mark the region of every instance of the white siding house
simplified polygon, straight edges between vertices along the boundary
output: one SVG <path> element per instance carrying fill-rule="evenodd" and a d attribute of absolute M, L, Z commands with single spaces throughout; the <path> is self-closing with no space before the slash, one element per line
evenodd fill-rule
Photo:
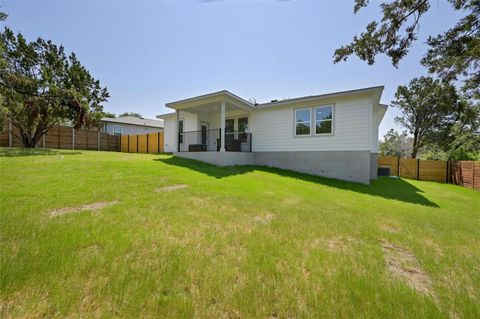
<path fill-rule="evenodd" d="M 367 98 L 359 98 L 357 99 L 349 99 L 334 101 L 324 101 L 305 103 L 300 103 L 274 108 L 269 107 L 263 108 L 259 108 L 253 115 L 252 128 L 252 132 L 255 132 L 255 142 L 253 146 L 253 151 L 322 151 L 345 150 L 370 150 L 370 128 L 369 123 L 371 115 L 371 100 Z M 310 135 L 300 136 L 296 136 L 294 130 L 294 118 L 296 109 L 308 109 L 312 111 L 316 107 L 322 106 L 332 106 L 333 110 L 333 129 L 331 134 L 326 134 L 316 135 L 313 131 Z"/>
<path fill-rule="evenodd" d="M 102 132 L 104 132 L 113 135 L 127 135 L 142 134 L 159 132 L 163 131 L 163 127 L 164 125 L 163 120 L 153 119 L 149 119 L 141 118 L 130 116 L 123 116 L 125 117 L 111 118 L 102 118 Z"/>
<path fill-rule="evenodd" d="M 165 121 L 165 150 L 171 152 L 178 156 L 201 160 L 219 165 L 258 164 L 294 170 L 317 175 L 364 183 L 376 177 L 376 158 L 378 138 L 378 128 L 388 106 L 379 103 L 383 87 L 370 88 L 305 97 L 254 105 L 226 91 L 219 92 L 166 104 L 176 112 L 157 116 Z"/>

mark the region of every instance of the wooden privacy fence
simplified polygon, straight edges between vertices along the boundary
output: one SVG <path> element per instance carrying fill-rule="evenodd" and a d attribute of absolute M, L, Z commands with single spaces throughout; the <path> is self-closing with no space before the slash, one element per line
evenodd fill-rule
<path fill-rule="evenodd" d="M 391 157 L 379 156 L 377 160 L 378 167 L 390 167 L 390 176 L 397 176 L 402 178 L 449 183 L 451 183 L 478 190 L 480 190 L 480 162 L 470 161 L 446 161 L 424 160 L 408 158 Z"/>
<path fill-rule="evenodd" d="M 45 135 L 39 141 L 35 147 L 40 148 L 67 149 L 113 151 L 120 151 L 120 137 L 103 133 L 98 130 L 90 129 L 84 129 L 76 130 L 72 127 L 64 126 L 58 126 L 53 128 Z M 0 133 L 0 146 L 9 147 L 24 147 L 17 128 L 11 125 L 7 124 Z"/>
<path fill-rule="evenodd" d="M 451 163 L 451 183 L 478 190 L 480 190 L 480 162 L 468 161 L 456 161 Z"/>
<path fill-rule="evenodd" d="M 121 136 L 121 152 L 142 153 L 164 153 L 164 132 L 156 132 L 158 133 L 153 133 L 134 135 L 125 135 Z"/>

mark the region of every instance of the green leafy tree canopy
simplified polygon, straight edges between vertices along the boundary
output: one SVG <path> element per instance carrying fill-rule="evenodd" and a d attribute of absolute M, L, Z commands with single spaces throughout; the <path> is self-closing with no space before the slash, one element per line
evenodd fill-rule
<path fill-rule="evenodd" d="M 140 114 L 135 112 L 126 112 L 119 114 L 119 117 L 123 117 L 130 116 L 135 117 L 142 118 L 144 117 Z"/>
<path fill-rule="evenodd" d="M 107 112 L 103 112 L 103 117 L 110 118 L 116 118 L 116 115 L 113 113 Z"/>
<path fill-rule="evenodd" d="M 382 141 L 379 142 L 379 153 L 384 156 L 389 156 L 406 157 L 410 156 L 412 149 L 413 143 L 413 139 L 404 132 L 400 134 L 396 131 L 394 129 L 390 129 L 384 136 Z"/>
<path fill-rule="evenodd" d="M 396 107 L 401 111 L 401 116 L 396 117 L 395 121 L 407 129 L 409 133 L 413 135 L 413 141 L 411 157 L 415 158 L 420 150 L 428 144 L 437 144 L 449 137 L 449 133 L 454 125 L 460 120 L 463 113 L 468 105 L 461 99 L 457 93 L 456 88 L 452 85 L 430 77 L 413 78 L 407 86 L 398 86 L 392 105 Z"/>
<path fill-rule="evenodd" d="M 455 26 L 442 34 L 429 37 L 427 41 L 429 48 L 421 62 L 432 73 L 436 74 L 445 81 L 456 80 L 461 77 L 465 82 L 463 88 L 469 97 L 480 98 L 480 0 L 447 0 L 454 10 L 463 10 L 466 14 Z M 352 42 L 337 49 L 334 54 L 334 62 L 346 61 L 350 55 L 355 55 L 369 64 L 373 64 L 377 55 L 384 54 L 390 58 L 393 65 L 397 67 L 402 58 L 408 54 L 409 50 L 418 37 L 419 24 L 422 17 L 430 8 L 430 0 L 394 0 L 381 3 L 380 7 L 383 15 L 379 21 L 372 21 L 366 26 L 366 30 L 359 35 L 354 36 Z M 370 0 L 355 0 L 354 13 L 358 13 L 360 9 L 369 5 Z"/>
<path fill-rule="evenodd" d="M 89 72 L 80 62 L 74 53 L 67 56 L 63 46 L 57 46 L 51 41 L 47 41 L 40 38 L 32 42 L 28 42 L 20 33 L 16 34 L 6 27 L 0 34 L 0 90 L 6 115 L 11 122 L 18 128 L 20 136 L 25 147 L 35 147 L 41 137 L 57 124 L 67 120 L 73 122 L 75 127 L 89 126 L 96 125 L 103 115 L 103 102 L 107 101 L 109 94 L 106 88 L 101 86 L 99 81 L 93 78 Z"/>

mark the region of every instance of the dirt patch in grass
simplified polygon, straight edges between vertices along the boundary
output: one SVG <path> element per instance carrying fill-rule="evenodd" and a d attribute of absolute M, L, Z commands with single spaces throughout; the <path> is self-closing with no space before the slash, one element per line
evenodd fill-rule
<path fill-rule="evenodd" d="M 175 185 L 166 186 L 160 187 L 155 189 L 156 192 L 165 192 L 174 191 L 180 189 L 186 188 L 188 186 L 184 184 L 177 184 Z"/>
<path fill-rule="evenodd" d="M 264 224 L 268 224 L 276 217 L 275 214 L 268 214 L 260 216 L 255 216 L 254 218 L 254 222 L 257 223 Z"/>
<path fill-rule="evenodd" d="M 349 249 L 347 245 L 342 239 L 338 238 L 330 238 L 329 240 L 328 238 L 326 245 L 328 250 L 333 252 L 342 251 L 348 251 Z"/>
<path fill-rule="evenodd" d="M 332 237 L 327 239 L 325 244 L 326 244 L 327 249 L 332 252 L 347 252 L 351 250 L 352 249 L 352 245 L 357 242 L 354 238 L 349 236 L 344 237 L 340 236 L 342 237 Z"/>
<path fill-rule="evenodd" d="M 397 233 L 401 231 L 400 227 L 390 224 L 382 224 L 378 227 L 382 230 L 391 233 Z"/>
<path fill-rule="evenodd" d="M 326 237 L 318 238 L 311 240 L 307 242 L 303 249 L 305 254 L 309 254 L 310 250 L 314 249 L 325 250 L 329 252 L 336 253 L 350 254 L 355 252 L 356 248 L 364 243 L 357 238 L 350 236 L 333 236 L 331 237 Z"/>
<path fill-rule="evenodd" d="M 385 255 L 385 261 L 388 268 L 393 275 L 395 277 L 406 282 L 410 287 L 421 293 L 432 296 L 433 294 L 432 284 L 430 279 L 426 272 L 422 269 L 418 261 L 412 252 L 404 248 L 395 245 L 384 240 L 381 241 L 382 249 Z"/>
<path fill-rule="evenodd" d="M 109 202 L 97 202 L 80 206 L 78 207 L 66 207 L 57 209 L 50 212 L 50 217 L 55 217 L 67 214 L 90 210 L 91 211 L 97 211 L 102 209 L 106 207 L 114 205 L 118 203 L 118 201 L 113 201 Z"/>

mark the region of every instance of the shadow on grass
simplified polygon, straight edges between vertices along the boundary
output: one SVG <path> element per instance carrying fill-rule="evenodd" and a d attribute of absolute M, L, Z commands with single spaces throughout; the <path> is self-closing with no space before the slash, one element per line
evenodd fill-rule
<path fill-rule="evenodd" d="M 380 197 L 397 200 L 409 203 L 418 204 L 433 207 L 440 207 L 421 195 L 423 191 L 404 180 L 385 177 L 372 181 L 370 185 L 366 185 L 316 176 L 287 170 L 264 166 L 256 166 L 252 165 L 238 166 L 221 167 L 198 161 L 176 157 L 172 157 L 165 159 L 155 159 L 155 161 L 159 161 L 169 165 L 181 166 L 216 178 L 221 178 L 230 176 L 244 174 L 253 171 L 260 171 L 267 172 L 281 176 L 310 182 L 340 189 L 347 190 Z"/>
<path fill-rule="evenodd" d="M 24 157 L 28 156 L 49 155 L 76 155 L 83 153 L 78 151 L 73 151 L 65 152 L 67 151 L 48 149 L 42 149 L 14 148 L 0 148 L 0 157 Z"/>

